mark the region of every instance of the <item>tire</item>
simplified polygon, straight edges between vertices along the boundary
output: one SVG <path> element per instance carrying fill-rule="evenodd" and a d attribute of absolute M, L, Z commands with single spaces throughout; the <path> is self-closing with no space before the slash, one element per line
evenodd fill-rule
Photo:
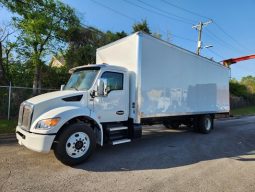
<path fill-rule="evenodd" d="M 72 166 L 75 165 L 79 164 L 83 162 L 89 158 L 92 154 L 96 146 L 96 141 L 94 133 L 92 129 L 85 124 L 83 123 L 79 123 L 75 124 L 72 124 L 66 127 L 58 138 L 56 146 L 54 148 L 54 153 L 57 159 L 61 161 L 64 164 Z"/>
<path fill-rule="evenodd" d="M 213 117 L 209 115 L 205 115 L 201 117 L 200 116 L 198 124 L 199 132 L 206 134 L 210 133 L 213 128 L 214 125 L 213 121 Z"/>

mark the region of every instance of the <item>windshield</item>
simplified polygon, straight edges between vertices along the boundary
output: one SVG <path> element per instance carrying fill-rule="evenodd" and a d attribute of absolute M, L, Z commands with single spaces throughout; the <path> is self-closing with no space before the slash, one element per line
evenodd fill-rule
<path fill-rule="evenodd" d="M 67 90 L 73 89 L 78 90 L 86 90 L 90 89 L 92 85 L 99 70 L 99 68 L 96 68 L 92 69 L 86 69 L 74 72 L 71 76 L 69 80 L 64 89 Z"/>

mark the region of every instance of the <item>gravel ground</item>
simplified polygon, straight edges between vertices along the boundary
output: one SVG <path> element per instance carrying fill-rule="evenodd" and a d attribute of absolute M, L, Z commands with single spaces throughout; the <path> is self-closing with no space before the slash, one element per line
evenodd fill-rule
<path fill-rule="evenodd" d="M 146 127 L 143 132 L 143 138 L 130 143 L 114 146 L 110 146 L 98 147 L 94 155 L 84 164 L 74 167 L 69 167 L 62 164 L 56 160 L 53 153 L 45 154 L 35 153 L 15 143 L 0 142 L 0 191 L 62 191 L 87 191 L 117 191 L 177 191 L 198 192 L 213 191 L 217 192 L 222 191 L 248 191 L 255 192 L 255 117 L 250 116 L 238 119 L 215 121 L 215 128 L 211 134 L 206 135 L 195 133 L 188 129 L 183 128 L 179 130 L 169 130 L 160 125 Z"/>

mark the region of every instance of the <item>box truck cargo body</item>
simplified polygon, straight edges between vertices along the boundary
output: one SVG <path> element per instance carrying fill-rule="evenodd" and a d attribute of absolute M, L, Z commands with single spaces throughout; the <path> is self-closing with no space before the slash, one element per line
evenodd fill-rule
<path fill-rule="evenodd" d="M 130 117 L 134 118 L 138 124 L 143 118 L 173 116 L 196 114 L 223 113 L 229 111 L 229 69 L 220 64 L 173 45 L 151 36 L 143 33 L 137 33 L 108 45 L 97 50 L 97 63 L 105 63 L 113 65 L 120 66 L 127 68 L 130 74 L 130 103 L 129 107 Z M 136 110 L 131 110 L 134 105 Z"/>
<path fill-rule="evenodd" d="M 156 38 L 142 32 L 138 32 L 96 50 L 96 63 L 77 67 L 70 70 L 71 76 L 63 90 L 37 96 L 23 102 L 20 107 L 18 126 L 16 130 L 16 136 L 20 144 L 32 150 L 40 152 L 49 152 L 52 148 L 57 158 L 64 163 L 70 165 L 81 163 L 91 155 L 97 144 L 110 143 L 114 145 L 129 142 L 142 136 L 142 124 L 162 123 L 167 127 L 177 128 L 181 125 L 191 126 L 196 132 L 209 133 L 213 128 L 213 121 L 216 114 L 229 114 L 229 69 L 218 63 Z"/>

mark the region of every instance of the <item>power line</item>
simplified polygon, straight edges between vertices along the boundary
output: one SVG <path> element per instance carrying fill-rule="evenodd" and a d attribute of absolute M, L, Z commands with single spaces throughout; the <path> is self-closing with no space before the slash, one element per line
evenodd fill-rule
<path fill-rule="evenodd" d="M 209 17 L 205 16 L 193 11 L 187 9 L 182 7 L 169 2 L 170 1 L 165 0 L 161 0 L 162 2 L 178 9 L 182 10 L 191 14 L 197 16 L 207 19 L 211 19 Z M 219 30 L 223 33 L 230 39 L 237 44 L 240 48 L 244 49 L 244 47 L 247 51 L 247 48 L 239 42 L 223 29 L 223 27 L 222 27 L 217 23 L 214 21 L 214 23 Z"/>
<path fill-rule="evenodd" d="M 104 32 L 101 31 L 96 29 L 95 28 L 82 23 L 81 22 L 81 26 L 87 28 L 85 29 L 89 30 L 93 32 L 95 32 L 102 37 L 104 36 Z M 171 33 L 170 34 L 171 36 L 184 40 L 192 42 L 197 42 L 195 40 L 184 37 Z"/>
<path fill-rule="evenodd" d="M 208 20 L 212 20 L 211 19 L 207 17 L 193 11 L 191 11 L 182 7 L 176 5 L 165 0 L 161 0 L 162 2 L 176 8 L 184 11 L 194 15 L 200 17 L 204 18 Z"/>
<path fill-rule="evenodd" d="M 160 13 L 158 13 L 151 9 L 149 9 L 147 8 L 134 3 L 127 0 L 122 0 L 125 2 L 131 5 L 142 9 L 147 11 L 151 13 L 152 12 L 158 15 L 160 15 L 168 18 L 170 17 Z M 182 39 L 188 41 L 195 42 L 197 41 L 184 37 L 171 33 L 170 33 L 171 35 L 177 38 Z M 171 17 L 171 19 L 177 20 L 176 19 Z"/>
<path fill-rule="evenodd" d="M 129 19 L 129 20 L 136 21 L 136 19 L 132 17 L 130 17 L 130 16 L 116 10 L 110 7 L 105 5 L 100 2 L 101 3 L 97 2 L 99 1 L 91 0 L 92 2 L 98 5 L 100 5 L 100 6 L 105 8 L 115 13 L 120 15 Z"/>
<path fill-rule="evenodd" d="M 84 28 L 93 32 L 95 32 L 100 35 L 102 36 L 105 34 L 103 32 L 92 27 L 84 24 L 82 23 L 80 23 L 83 28 L 84 26 Z"/>
<path fill-rule="evenodd" d="M 104 32 L 101 31 L 93 28 L 94 27 L 89 26 L 85 24 L 81 23 L 81 26 L 86 28 L 86 29 L 91 31 L 94 32 L 95 32 L 102 37 L 104 37 L 105 33 L 104 35 Z M 177 35 L 176 35 L 172 33 L 170 33 L 171 36 L 184 40 L 192 42 L 196 42 L 197 41 L 187 38 Z"/>
<path fill-rule="evenodd" d="M 206 29 L 206 31 L 208 34 L 210 36 L 219 42 L 223 44 L 222 45 L 226 46 L 226 45 L 232 49 L 233 49 L 239 53 L 243 54 L 241 50 L 238 48 L 229 43 L 216 35 L 212 32 L 210 30 Z"/>
<path fill-rule="evenodd" d="M 190 22 L 195 22 L 195 21 L 185 18 L 169 12 L 159 8 L 155 7 L 148 3 L 141 1 L 143 0 L 138 0 L 139 2 L 145 5 L 158 11 L 161 12 L 166 13 L 164 14 L 170 15 L 178 19 L 179 20 L 184 21 L 182 22 L 189 24 L 193 24 Z"/>
<path fill-rule="evenodd" d="M 171 17 L 170 17 L 167 15 L 166 15 L 159 13 L 155 12 L 155 11 L 144 7 L 128 1 L 129 0 L 122 0 L 132 5 L 148 11 L 151 12 L 152 12 L 158 15 L 162 15 L 162 16 L 176 20 L 183 22 L 184 21 Z M 102 36 L 104 35 L 104 33 L 95 29 L 91 28 L 91 27 L 84 24 L 81 25 L 87 28 L 86 29 L 97 33 L 98 34 Z M 197 41 L 184 37 L 171 33 L 172 36 L 180 39 L 192 42 L 196 42 Z M 106 8 L 107 10 L 108 8 L 112 11 L 118 14 L 120 14 L 120 12 L 117 12 L 117 11 L 94 0 L 90 0 L 97 4 L 101 6 Z M 126 17 L 127 15 L 123 16 L 125 15 L 121 14 L 122 16 Z"/>
<path fill-rule="evenodd" d="M 126 2 L 132 5 L 148 11 L 151 12 L 158 14 L 156 15 L 161 15 L 170 19 L 178 20 L 179 21 L 184 22 L 184 21 L 171 17 L 170 17 L 167 15 L 165 15 L 160 13 L 156 13 L 156 12 L 152 10 L 136 4 L 132 2 L 127 1 L 129 0 L 123 0 Z M 97 4 L 101 6 L 107 8 L 105 9 L 109 9 L 114 12 L 118 14 L 120 14 L 120 12 L 118 12 L 115 10 L 107 6 L 105 6 L 105 5 L 94 0 L 90 0 Z M 171 35 L 177 38 L 182 39 L 188 41 L 195 42 L 194 40 L 174 34 L 171 33 Z M 95 32 L 99 32 L 90 28 L 89 27 L 89 26 L 83 24 L 86 28 L 87 29 Z M 121 15 L 126 17 L 128 15 L 123 15 L 121 12 Z M 132 19 L 131 17 L 130 19 Z M 189 22 L 188 24 L 190 24 Z"/>
<path fill-rule="evenodd" d="M 189 25 L 192 24 L 192 23 L 184 21 L 180 19 L 178 19 L 176 18 L 162 13 L 149 8 L 147 8 L 138 4 L 135 3 L 127 0 L 122 0 L 125 2 L 133 6 L 138 7 L 151 13 L 155 13 L 154 14 L 162 16 L 169 19 L 181 22 Z"/>
<path fill-rule="evenodd" d="M 220 54 L 217 52 L 210 49 L 207 49 L 207 50 L 217 56 L 223 60 L 225 59 L 227 58 L 225 58 Z"/>
<path fill-rule="evenodd" d="M 204 30 L 206 31 L 208 36 L 210 36 L 210 37 L 223 45 L 229 44 L 226 42 L 222 39 L 218 37 L 213 33 L 209 30 L 207 29 Z"/>
<path fill-rule="evenodd" d="M 188 41 L 192 42 L 196 42 L 196 41 L 188 38 L 177 35 L 176 35 L 172 33 L 169 34 L 173 36 L 174 36 L 174 37 Z"/>
<path fill-rule="evenodd" d="M 165 0 L 160 0 L 164 3 L 179 9 L 194 15 L 197 16 L 208 19 L 212 20 L 209 17 L 202 15 L 193 11 L 191 11 L 182 7 L 176 5 Z M 243 48 L 241 44 L 237 41 L 230 35 L 218 24 L 214 22 L 219 29 L 226 35 L 231 39 L 237 43 L 237 44 Z M 148 6 L 152 6 L 151 5 L 140 0 L 137 0 L 140 2 Z M 229 46 L 234 47 L 229 43 L 228 43 L 225 41 L 223 41 L 226 44 L 231 45 Z M 159 10 L 163 12 L 164 11 L 165 13 L 165 11 L 161 9 L 156 9 Z M 215 35 L 213 34 L 217 39 L 221 39 L 219 38 Z M 153 8 L 155 9 L 157 8 Z M 219 40 L 221 41 L 223 40 Z M 186 21 L 185 22 L 186 24 Z"/>
<path fill-rule="evenodd" d="M 219 30 L 220 30 L 233 41 L 242 48 L 248 50 L 250 49 L 248 49 L 243 45 L 235 39 L 221 27 L 219 24 L 215 23 L 216 24 L 216 28 L 217 26 Z"/>

